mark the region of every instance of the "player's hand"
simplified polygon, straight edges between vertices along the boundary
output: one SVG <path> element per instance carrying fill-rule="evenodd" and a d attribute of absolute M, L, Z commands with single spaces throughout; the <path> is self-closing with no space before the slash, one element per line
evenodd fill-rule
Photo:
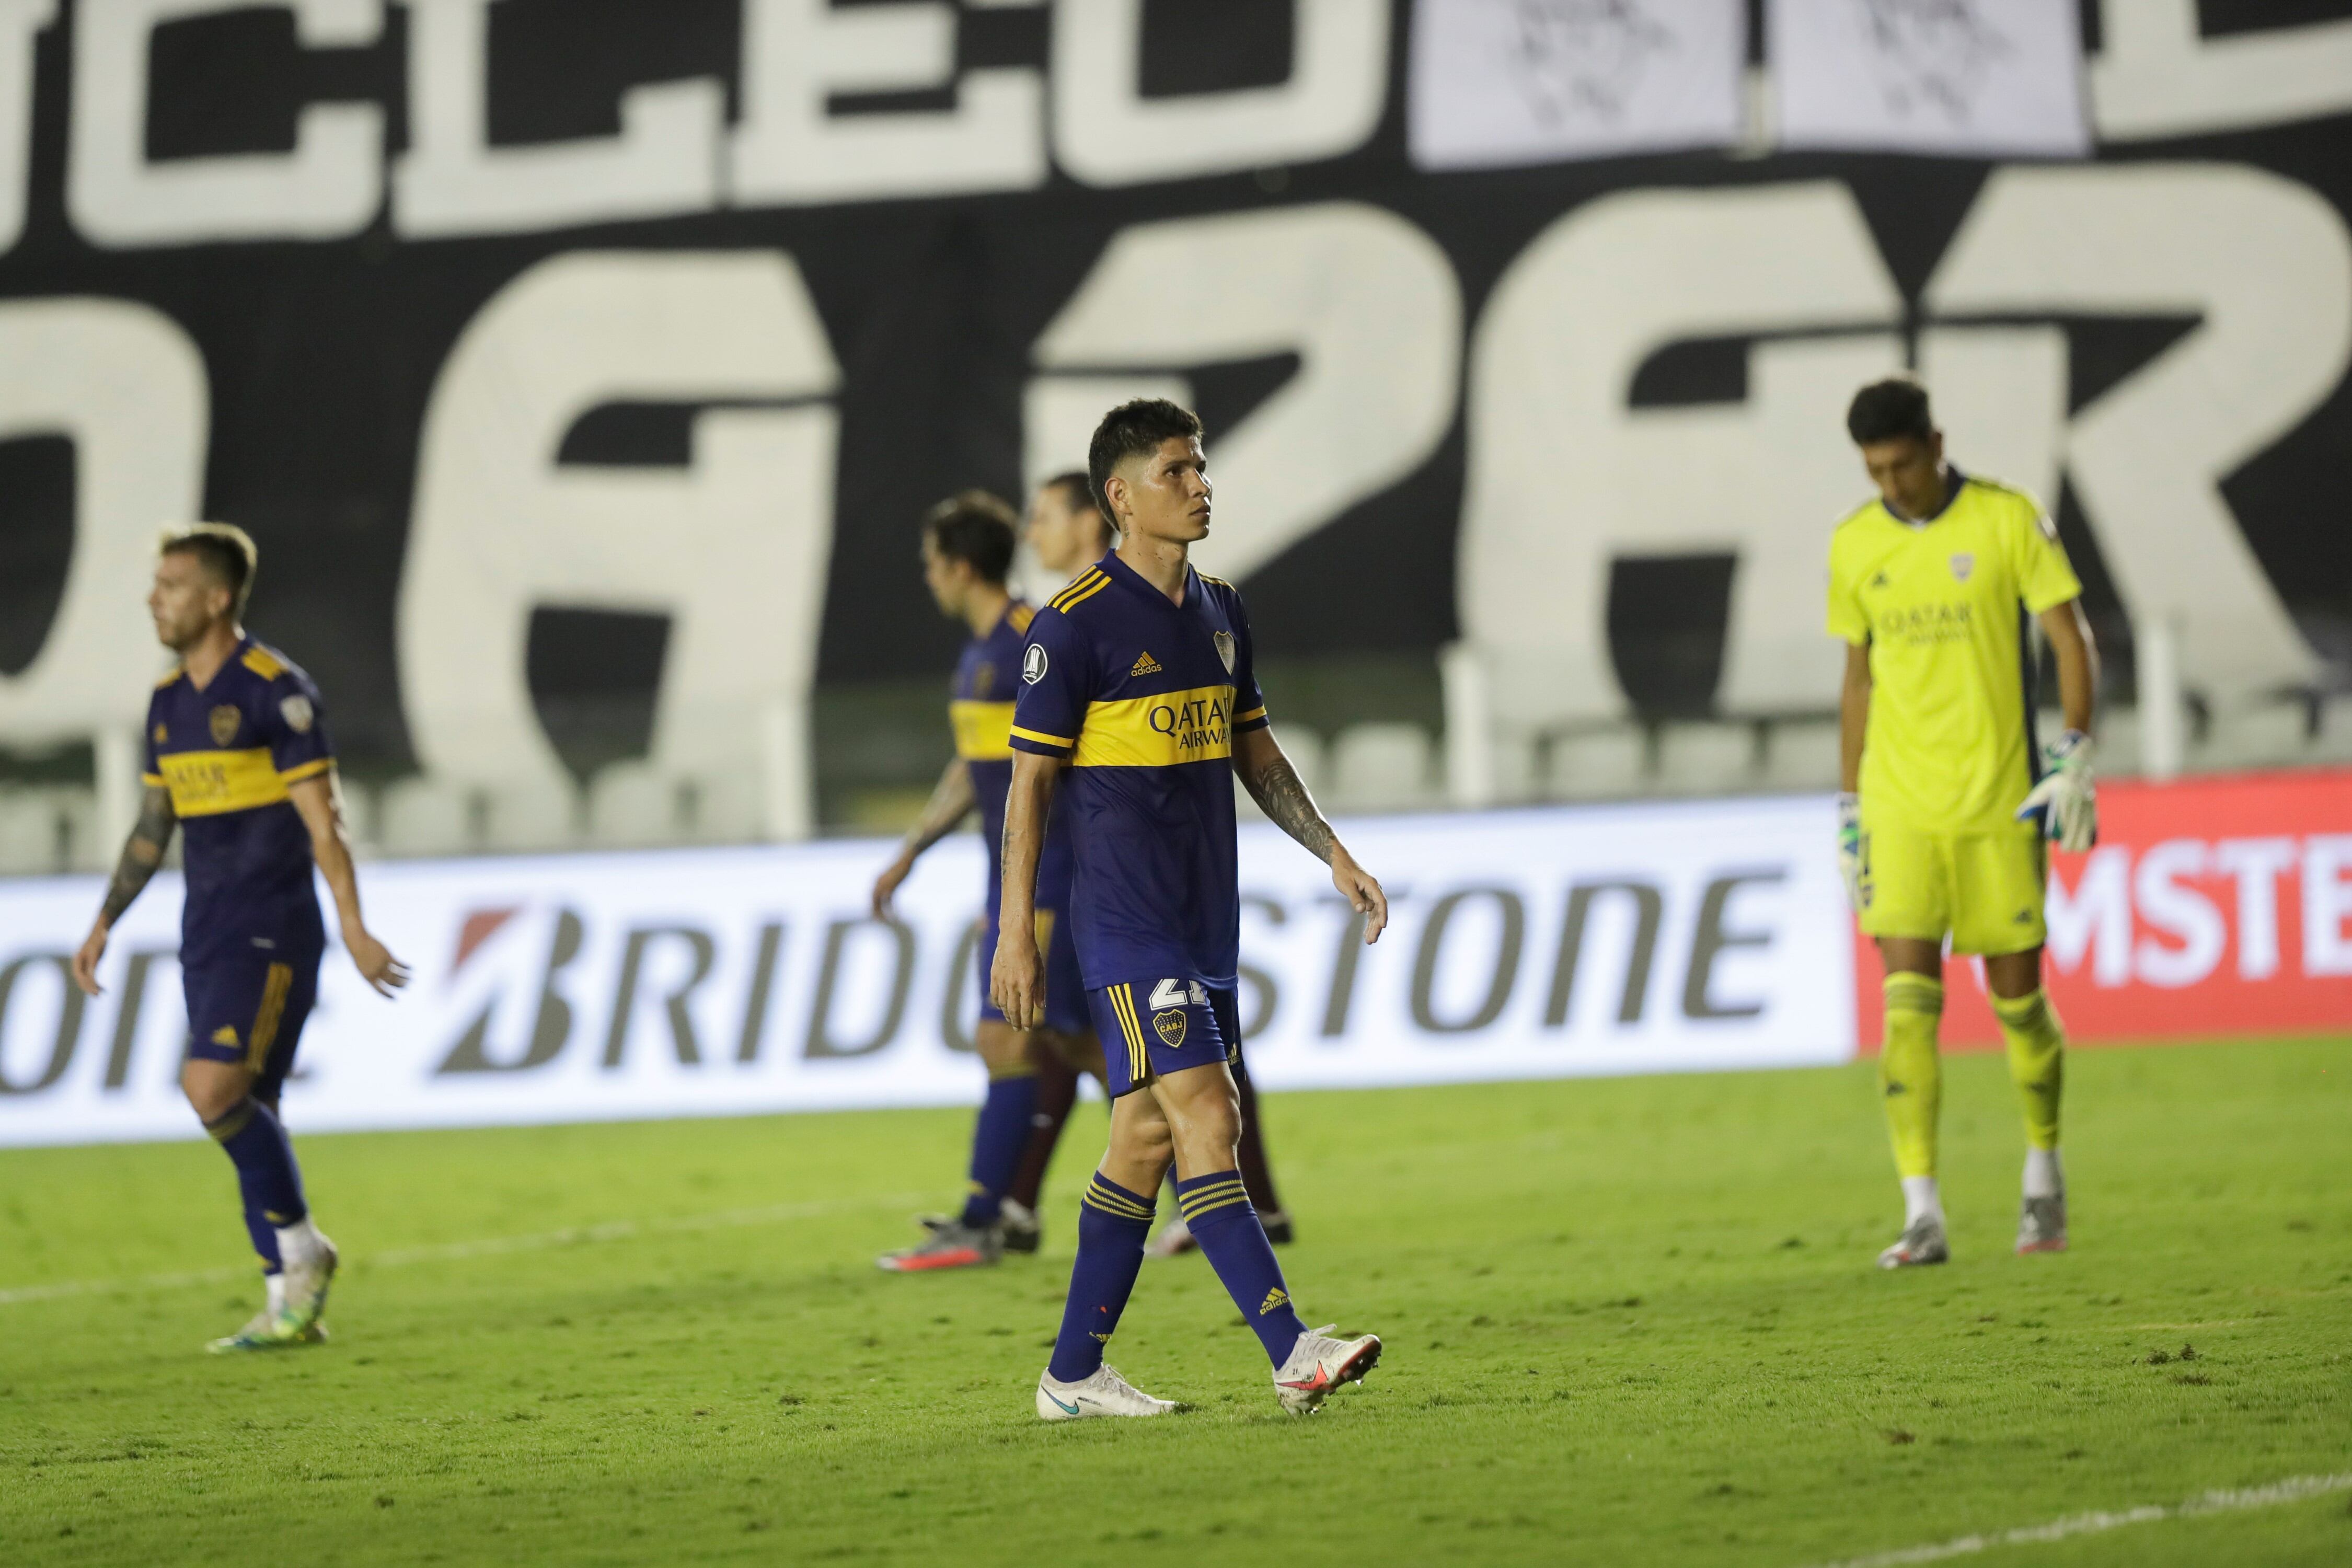
<path fill-rule="evenodd" d="M 2082 853 L 2095 845 L 2097 828 L 2095 791 L 2093 765 L 2095 748 L 2091 736 L 2070 729 L 2043 751 L 2044 774 L 2015 813 L 2017 821 L 2039 821 L 2045 837 L 2069 853 Z"/>
<path fill-rule="evenodd" d="M 1388 900 L 1378 880 L 1362 868 L 1344 847 L 1335 845 L 1330 864 L 1334 887 L 1357 912 L 1366 917 L 1364 942 L 1368 946 L 1377 941 L 1388 922 Z"/>
<path fill-rule="evenodd" d="M 390 997 L 408 982 L 410 975 L 407 966 L 396 959 L 383 943 L 363 929 L 345 933 L 344 942 L 355 966 L 373 989 L 382 995 Z"/>
<path fill-rule="evenodd" d="M 1862 859 L 1858 796 L 1852 793 L 1841 793 L 1837 798 L 1839 818 L 1837 848 L 1839 871 L 1851 909 L 1859 913 L 1862 908 L 1861 890 Z"/>
<path fill-rule="evenodd" d="M 1034 1028 L 1044 1022 L 1042 1000 L 1045 991 L 1044 964 L 1032 931 L 1024 926 L 1002 925 L 990 978 L 990 999 L 1015 1029 Z"/>
<path fill-rule="evenodd" d="M 913 857 L 902 849 L 898 856 L 878 875 L 873 886 L 871 897 L 871 910 L 877 919 L 887 920 L 890 918 L 892 901 L 897 890 L 911 872 L 914 863 Z"/>
<path fill-rule="evenodd" d="M 108 944 L 110 927 L 102 921 L 95 923 L 72 960 L 71 970 L 74 982 L 88 995 L 95 997 L 103 994 L 96 975 L 96 970 Z"/>

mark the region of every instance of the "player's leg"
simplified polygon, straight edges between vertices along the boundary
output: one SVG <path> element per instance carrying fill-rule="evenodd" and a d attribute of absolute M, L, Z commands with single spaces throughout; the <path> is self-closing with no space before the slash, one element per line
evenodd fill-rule
<path fill-rule="evenodd" d="M 2047 849 L 2038 830 L 1977 840 L 1960 865 L 1962 918 L 1956 920 L 1955 948 L 1984 953 L 1988 989 L 2005 1042 L 2008 1062 L 2025 1122 L 2027 1142 L 2016 1249 L 2021 1253 L 2063 1250 L 2067 1245 L 2065 1190 L 2058 1147 L 2065 1043 L 2060 1020 L 2042 986 L 2043 899 Z"/>
<path fill-rule="evenodd" d="M 950 1221 L 934 1224 L 929 1237 L 919 1246 L 883 1255 L 877 1265 L 887 1272 L 917 1272 L 993 1265 L 1002 1255 L 1001 1205 L 1028 1138 L 1038 1083 L 1028 1032 L 1013 1028 L 1000 1016 L 982 1016 L 975 1028 L 975 1044 L 988 1073 L 986 1095 L 975 1121 L 969 1158 L 967 1195 L 961 1211 Z"/>
<path fill-rule="evenodd" d="M 190 1105 L 236 1171 L 248 1234 L 273 1279 L 266 1310 L 238 1334 L 215 1343 L 214 1349 L 241 1349 L 296 1342 L 310 1335 L 318 1315 L 308 1304 L 323 1243 L 311 1221 L 298 1163 L 275 1105 L 291 1056 L 291 1036 L 297 1037 L 315 986 L 316 963 L 289 962 L 234 954 L 226 959 L 189 965 L 183 976 L 192 1030 L 180 1083 Z M 304 1310 L 296 1312 L 293 1293 L 300 1286 Z"/>
<path fill-rule="evenodd" d="M 1097 1416 L 1144 1416 L 1166 1414 L 1175 1406 L 1137 1391 L 1104 1363 L 1104 1351 L 1132 1293 L 1154 1211 L 1152 1197 L 1171 1159 L 1171 1133 L 1162 1108 L 1141 1088 L 1145 1069 L 1141 1059 L 1122 1049 L 1109 1053 L 1109 1088 L 1112 1094 L 1109 1144 L 1080 1205 L 1077 1248 L 1064 1314 L 1048 1366 L 1041 1377 L 1034 1404 L 1038 1415 L 1050 1421 Z"/>
<path fill-rule="evenodd" d="M 1950 922 L 1950 879 L 1946 846 L 1934 836 L 1865 824 L 1860 924 L 1876 941 L 1884 965 L 1884 1017 L 1877 1085 L 1906 1206 L 1903 1235 L 1879 1256 L 1885 1268 L 1944 1262 L 1949 1254 L 1937 1179 L 1940 1071 L 1937 1035 L 1943 1002 L 1942 970 L 1943 937 Z"/>
<path fill-rule="evenodd" d="M 1267 1155 L 1256 1091 L 1242 1057 L 1237 1054 L 1231 1065 L 1240 1105 L 1240 1137 L 1236 1153 L 1239 1172 L 1271 1244 L 1278 1246 L 1290 1242 L 1295 1235 L 1291 1217 L 1279 1206 Z M 1196 1244 L 1188 1223 L 1181 1213 L 1161 1228 L 1150 1246 L 1151 1257 L 1171 1258 L 1194 1250 Z"/>
<path fill-rule="evenodd" d="M 1036 1218 L 1043 1182 L 1076 1094 L 1077 1076 L 1087 1073 L 1102 1082 L 1105 1073 L 1101 1044 L 1097 1035 L 1076 954 L 1072 921 L 1041 913 L 1047 972 L 1045 1026 L 1034 1032 L 1039 1082 L 1028 1142 L 1007 1193 L 1003 1228 L 1006 1250 L 1036 1251 L 1042 1234 Z"/>
<path fill-rule="evenodd" d="M 305 1192 L 302 1214 L 289 1223 L 277 1225 L 275 1234 L 283 1264 L 284 1295 L 278 1306 L 280 1328 L 291 1328 L 298 1338 L 311 1342 L 324 1338 L 323 1313 L 339 1259 L 335 1247 L 317 1226 L 315 1213 Z M 267 1031 L 257 1020 L 254 1030 L 253 1058 L 261 1064 L 249 1091 L 255 1101 L 277 1117 L 284 1084 L 293 1069 L 306 1023 L 314 1005 L 323 950 L 322 934 L 314 948 L 292 951 L 291 973 L 283 995 L 276 1001 L 276 1028 Z"/>

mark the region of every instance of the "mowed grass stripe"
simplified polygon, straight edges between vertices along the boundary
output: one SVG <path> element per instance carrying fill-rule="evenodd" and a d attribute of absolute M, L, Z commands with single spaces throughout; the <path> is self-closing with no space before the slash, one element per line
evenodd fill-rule
<path fill-rule="evenodd" d="M 1869 1068 L 1267 1097 L 1268 1133 L 1300 1241 L 1279 1255 L 1302 1311 L 1388 1341 L 1381 1370 L 1308 1423 L 1277 1414 L 1259 1349 L 1199 1258 L 1150 1264 L 1109 1355 L 1139 1385 L 1194 1407 L 1160 1423 L 1041 1425 L 1029 1406 L 1066 1285 L 1078 1194 L 1103 1139 L 1100 1106 L 1082 1105 L 1047 1192 L 1045 1256 L 968 1274 L 892 1279 L 871 1259 L 910 1236 L 892 1196 L 929 1184 L 944 1204 L 960 1189 L 971 1114 L 943 1111 L 300 1139 L 321 1220 L 354 1257 L 630 1223 L 628 1242 L 454 1257 L 445 1268 L 355 1268 L 336 1289 L 333 1344 L 315 1352 L 220 1361 L 198 1347 L 250 1311 L 251 1285 L 28 1301 L 8 1311 L 0 1370 L 0 1560 L 71 1563 L 244 1563 L 261 1551 L 341 1563 L 793 1561 L 1297 1564 L 1431 1560 L 1788 1564 L 1842 1560 L 1885 1543 L 1935 1542 L 2347 1468 L 2352 1346 L 2352 1055 L 2344 1040 L 2079 1054 L 2070 1064 L 2068 1142 L 2076 1250 L 2054 1258 L 2010 1256 L 2021 1132 L 1998 1057 L 1948 1064 L 1945 1163 L 1957 1258 L 1948 1268 L 1885 1276 L 1870 1267 L 1898 1217 Z M 193 1144 L 0 1153 L 0 1276 L 9 1288 L 228 1266 L 243 1253 L 226 1163 Z M 2340 1507 L 2205 1515 L 2029 1549 L 2073 1562 L 2328 1561 L 2352 1536 Z M 790 1225 L 658 1229 L 696 1215 L 834 1204 Z"/>

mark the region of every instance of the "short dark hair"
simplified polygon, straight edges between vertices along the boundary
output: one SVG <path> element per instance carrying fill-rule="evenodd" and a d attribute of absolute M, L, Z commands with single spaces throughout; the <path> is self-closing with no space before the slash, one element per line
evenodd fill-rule
<path fill-rule="evenodd" d="M 1906 437 L 1927 440 L 1935 433 L 1927 390 L 1916 378 L 1906 374 L 1887 377 L 1860 388 L 1850 404 L 1846 420 L 1849 434 L 1855 445 L 1864 446 Z"/>
<path fill-rule="evenodd" d="M 232 616 L 243 616 L 257 569 L 257 546 L 245 531 L 231 523 L 200 522 L 165 530 L 159 544 L 159 555 L 189 554 L 215 579 L 229 589 L 232 595 Z"/>
<path fill-rule="evenodd" d="M 1099 422 L 1089 443 L 1087 480 L 1095 505 L 1108 524 L 1118 526 L 1104 487 L 1116 468 L 1129 458 L 1154 453 L 1168 439 L 1195 439 L 1202 437 L 1202 425 L 1194 413 L 1167 399 L 1135 399 L 1111 409 Z"/>
<path fill-rule="evenodd" d="M 922 528 L 934 551 L 945 559 L 967 563 L 981 578 L 993 584 L 1003 584 L 1008 576 L 1016 545 L 1016 514 L 1007 501 L 986 490 L 975 489 L 961 491 L 935 505 L 925 516 Z"/>
<path fill-rule="evenodd" d="M 1086 471 L 1074 469 L 1052 476 L 1041 484 L 1040 489 L 1059 489 L 1071 509 L 1101 511 L 1101 503 L 1097 497 L 1089 476 Z"/>

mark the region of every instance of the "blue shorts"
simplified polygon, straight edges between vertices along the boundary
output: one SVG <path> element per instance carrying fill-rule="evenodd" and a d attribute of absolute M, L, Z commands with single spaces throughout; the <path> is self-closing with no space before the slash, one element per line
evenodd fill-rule
<path fill-rule="evenodd" d="M 1035 912 L 1035 926 L 1045 965 L 1045 1026 L 1068 1036 L 1080 1036 L 1095 1028 L 1085 1000 L 1085 989 L 1076 956 L 1071 922 L 1054 910 L 1040 908 Z M 980 1017 L 982 1021 L 1005 1022 L 1003 1016 L 989 997 L 990 980 L 1000 935 L 997 917 L 992 910 L 983 926 L 976 955 L 977 980 L 981 994 Z"/>
<path fill-rule="evenodd" d="M 282 941 L 273 947 L 243 946 L 183 967 L 183 985 L 190 1030 L 185 1054 L 192 1058 L 243 1064 L 255 1073 L 254 1095 L 274 1103 L 293 1066 L 301 1031 L 315 1001 L 322 950 L 308 943 Z"/>
<path fill-rule="evenodd" d="M 1241 1041 L 1234 989 L 1210 989 L 1197 982 L 1156 978 L 1118 984 L 1092 990 L 1087 994 L 1105 1050 L 1109 1095 L 1114 1100 L 1147 1084 L 1153 1078 L 1216 1062 L 1232 1063 L 1239 1058 Z"/>

